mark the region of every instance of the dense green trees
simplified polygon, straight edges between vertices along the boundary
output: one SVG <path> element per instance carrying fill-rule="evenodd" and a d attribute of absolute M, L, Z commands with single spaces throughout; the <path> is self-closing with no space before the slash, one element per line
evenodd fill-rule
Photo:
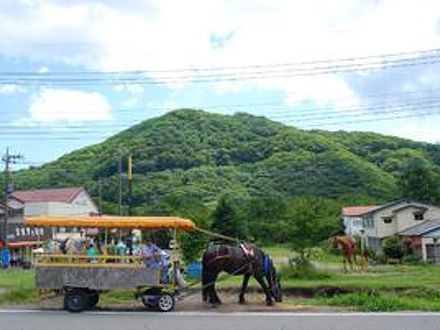
<path fill-rule="evenodd" d="M 118 196 L 117 161 L 120 153 L 133 155 L 134 166 L 133 195 L 133 214 L 176 214 L 194 218 L 208 228 L 214 221 L 214 228 L 225 233 L 264 243 L 277 242 L 289 242 L 294 238 L 305 247 L 309 242 L 299 242 L 303 236 L 310 236 L 313 243 L 338 229 L 340 208 L 343 204 L 383 203 L 403 196 L 439 203 L 437 186 L 440 172 L 440 146 L 371 133 L 345 132 L 304 131 L 259 117 L 243 114 L 228 116 L 187 109 L 171 112 L 161 117 L 148 120 L 116 135 L 99 144 L 81 149 L 66 155 L 54 162 L 35 168 L 15 172 L 13 176 L 16 189 L 71 186 L 84 186 L 98 203 L 101 199 L 104 213 L 116 213 Z M 127 213 L 127 200 L 125 196 L 123 211 Z M 315 233 L 315 226 L 308 227 L 312 222 L 320 231 Z M 195 238 L 188 234 L 188 244 Z M 128 188 L 124 183 L 124 196 Z M 301 233 L 311 231 L 306 235 Z"/>
<path fill-rule="evenodd" d="M 17 172 L 14 176 L 17 189 L 72 185 L 84 185 L 96 198 L 99 191 L 98 180 L 102 182 L 105 211 L 113 210 L 112 204 L 117 202 L 117 160 L 120 152 L 133 155 L 134 165 L 134 179 L 133 200 L 136 207 L 148 207 L 178 190 L 195 195 L 204 202 L 215 202 L 227 191 L 240 195 L 248 195 L 252 197 L 281 195 L 286 198 L 307 195 L 335 198 L 342 196 L 362 195 L 369 199 L 385 201 L 400 197 L 396 181 L 402 170 L 404 162 L 411 159 L 423 159 L 437 176 L 440 172 L 438 146 L 370 133 L 358 133 L 311 131 L 303 131 L 258 117 L 245 114 L 227 116 L 186 109 L 172 112 L 161 117 L 148 120 L 116 135 L 102 143 L 67 154 L 56 161 L 37 168 Z"/>
<path fill-rule="evenodd" d="M 439 188 L 440 182 L 438 174 L 434 172 L 434 171 L 427 161 L 423 159 L 413 159 L 406 162 L 403 167 L 400 176 L 399 174 L 398 184 L 401 189 L 402 196 L 424 202 L 433 203 L 440 203 L 440 192 Z"/>
<path fill-rule="evenodd" d="M 223 195 L 219 200 L 216 208 L 213 215 L 212 229 L 217 232 L 228 236 L 240 239 L 246 239 L 248 236 L 248 224 L 243 212 L 240 204 L 241 204 L 245 201 L 232 195 Z"/>

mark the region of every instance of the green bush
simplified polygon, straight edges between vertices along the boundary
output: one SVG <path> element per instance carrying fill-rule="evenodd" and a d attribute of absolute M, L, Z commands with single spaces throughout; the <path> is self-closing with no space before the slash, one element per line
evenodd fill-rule
<path fill-rule="evenodd" d="M 406 264 L 415 265 L 422 264 L 423 262 L 422 258 L 419 256 L 412 254 L 407 254 L 409 255 L 405 255 L 402 259 L 402 262 Z"/>
<path fill-rule="evenodd" d="M 387 256 L 382 252 L 378 252 L 375 254 L 373 254 L 371 258 L 374 263 L 377 264 L 386 264 L 387 262 Z"/>
<path fill-rule="evenodd" d="M 310 261 L 310 260 L 305 258 L 300 255 L 296 255 L 289 258 L 289 264 L 281 267 L 281 272 L 282 276 L 288 279 L 326 279 L 332 277 L 329 273 L 317 270 L 314 265 Z"/>
<path fill-rule="evenodd" d="M 401 260 L 403 258 L 404 254 L 404 250 L 402 242 L 400 238 L 396 236 L 391 236 L 393 237 L 386 238 L 383 243 L 383 250 L 385 254 L 388 258 L 397 259 Z"/>

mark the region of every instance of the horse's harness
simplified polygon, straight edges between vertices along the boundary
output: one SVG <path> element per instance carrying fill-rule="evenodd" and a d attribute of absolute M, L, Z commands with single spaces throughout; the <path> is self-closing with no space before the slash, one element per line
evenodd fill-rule
<path fill-rule="evenodd" d="M 240 243 L 239 246 L 243 253 L 247 262 L 247 263 L 250 267 L 251 272 L 253 272 L 253 268 L 252 266 L 255 262 L 254 258 L 255 254 L 254 249 L 250 247 L 250 248 L 245 245 L 246 244 Z M 215 247 L 216 248 L 215 255 L 214 257 L 210 259 L 207 263 L 207 265 L 209 265 L 219 260 L 232 258 L 231 257 L 231 253 L 230 255 L 229 251 L 225 254 L 220 254 L 219 247 L 217 244 Z M 264 268 L 264 261 L 263 263 L 263 270 Z"/>

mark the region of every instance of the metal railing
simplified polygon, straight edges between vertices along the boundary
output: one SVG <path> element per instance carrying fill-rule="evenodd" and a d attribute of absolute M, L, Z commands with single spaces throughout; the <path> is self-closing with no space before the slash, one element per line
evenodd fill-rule
<path fill-rule="evenodd" d="M 37 267 L 46 266 L 62 267 L 63 266 L 74 266 L 85 267 L 89 266 L 94 267 L 127 267 L 131 268 L 146 267 L 141 256 L 109 255 L 89 256 L 85 254 L 58 254 L 38 253 L 34 253 L 32 260 L 33 265 Z"/>

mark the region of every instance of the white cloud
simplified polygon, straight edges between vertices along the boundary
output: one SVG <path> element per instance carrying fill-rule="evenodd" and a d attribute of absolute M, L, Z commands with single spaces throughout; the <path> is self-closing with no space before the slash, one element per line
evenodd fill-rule
<path fill-rule="evenodd" d="M 434 143 L 440 143 L 440 134 L 438 128 L 438 121 L 440 120 L 440 116 L 436 115 L 438 116 L 413 118 L 404 120 L 401 121 L 398 126 L 394 125 L 386 131 L 382 132 L 385 134 L 390 134 L 419 141 L 424 141 Z"/>
<path fill-rule="evenodd" d="M 25 91 L 25 89 L 21 86 L 14 84 L 3 84 L 5 85 L 0 85 L 0 94 L 7 95 L 15 94 L 17 93 L 21 93 Z"/>
<path fill-rule="evenodd" d="M 50 70 L 48 67 L 44 66 L 43 66 L 38 69 L 38 73 L 43 74 L 45 74 L 51 71 Z"/>
<path fill-rule="evenodd" d="M 104 96 L 96 92 L 84 92 L 76 90 L 43 88 L 29 107 L 29 115 L 33 121 L 42 123 L 67 122 L 79 122 L 102 121 L 111 120 L 111 109 L 109 104 Z"/>
<path fill-rule="evenodd" d="M 298 1 L 229 0 L 205 1 L 189 0 L 184 2 L 168 0 L 137 1 L 134 10 L 122 9 L 117 1 L 90 2 L 86 1 L 69 2 L 50 0 L 37 0 L 13 4 L 9 3 L 10 10 L 0 10 L 0 40 L 14 41 L 0 48 L 0 54 L 8 56 L 30 56 L 78 64 L 98 70 L 145 70 L 147 75 L 154 80 L 169 74 L 149 70 L 191 67 L 215 67 L 281 63 L 358 56 L 433 48 L 437 47 L 440 41 L 437 31 L 440 14 L 440 2 L 427 0 L 413 1 L 386 0 L 382 1 L 349 0 L 331 1 L 322 0 Z M 287 96 L 287 102 L 294 103 L 303 100 L 315 100 L 318 104 L 324 98 L 355 98 L 358 94 L 341 74 L 321 76 L 259 80 L 229 84 L 225 82 L 213 88 L 220 93 L 236 92 L 249 87 L 253 88 L 284 91 L 288 95 L 295 93 L 295 97 Z M 221 47 L 212 47 L 212 36 L 221 36 Z M 183 88 L 181 84 L 175 85 L 168 86 Z M 135 99 L 128 99 L 127 103 L 133 103 Z"/>
<path fill-rule="evenodd" d="M 136 105 L 139 101 L 140 95 L 143 93 L 145 89 L 141 85 L 137 84 L 119 84 L 114 87 L 114 90 L 120 93 L 125 92 L 127 92 L 130 96 L 130 97 L 121 103 L 125 107 L 132 107 Z"/>

